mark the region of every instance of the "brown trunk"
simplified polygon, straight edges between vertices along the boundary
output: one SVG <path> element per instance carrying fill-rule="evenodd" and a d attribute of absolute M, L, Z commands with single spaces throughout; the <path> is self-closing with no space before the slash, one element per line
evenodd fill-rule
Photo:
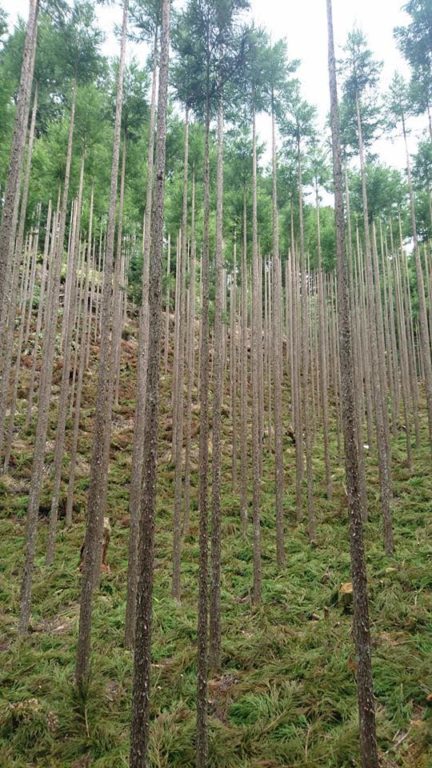
<path fill-rule="evenodd" d="M 37 37 L 37 27 L 39 8 L 39 0 L 31 0 L 24 44 L 23 57 L 12 141 L 7 179 L 2 212 L 2 219 L 0 227 L 0 305 L 1 311 L 0 336 L 3 335 L 4 323 L 8 315 L 10 304 L 14 299 L 9 289 L 12 272 L 18 209 L 20 176 L 23 163 L 32 87 Z"/>
<path fill-rule="evenodd" d="M 84 289 L 84 304 L 82 316 L 82 324 L 79 351 L 78 372 L 75 405 L 73 417 L 73 427 L 72 444 L 70 454 L 70 462 L 68 488 L 66 510 L 66 526 L 70 526 L 72 522 L 74 489 L 79 435 L 81 401 L 82 397 L 83 381 L 85 367 L 85 360 L 87 345 L 87 338 L 90 333 L 90 320 L 91 304 L 88 310 L 90 261 L 92 242 L 93 211 L 94 193 L 92 188 L 90 204 L 88 243 L 88 251 Z"/>
<path fill-rule="evenodd" d="M 107 490 L 109 455 L 111 432 L 113 384 L 112 373 L 112 286 L 118 177 L 121 135 L 121 128 L 128 8 L 128 0 L 123 1 L 123 16 L 118 74 L 112 162 L 105 263 L 101 313 L 101 333 L 96 406 L 88 498 L 82 574 L 79 627 L 77 649 L 75 676 L 77 687 L 84 690 L 88 682 L 90 667 L 90 653 L 93 595 L 94 589 L 99 579 L 102 549 L 103 529 Z"/>
<path fill-rule="evenodd" d="M 223 259 L 223 144 L 224 130 L 222 93 L 218 107 L 217 132 L 216 242 L 215 271 L 214 359 L 213 409 L 212 426 L 212 506 L 211 529 L 211 562 L 209 631 L 210 635 L 209 652 L 209 664 L 212 671 L 216 672 L 220 669 L 221 637 L 220 603 L 221 599 L 221 516 L 222 412 L 223 386 L 223 294 L 224 290 Z"/>
<path fill-rule="evenodd" d="M 319 326 L 318 330 L 320 395 L 322 411 L 323 429 L 324 462 L 325 466 L 325 479 L 327 498 L 331 500 L 332 492 L 332 487 L 329 442 L 329 424 L 328 401 L 328 382 L 327 359 L 327 337 L 326 330 L 327 326 L 326 307 L 325 284 L 322 262 L 320 210 L 319 188 L 317 183 L 316 188 L 317 241 L 318 247 L 318 310 Z"/>
<path fill-rule="evenodd" d="M 260 514 L 261 492 L 261 477 L 260 468 L 262 447 L 261 443 L 260 402 L 261 382 L 259 361 L 262 356 L 262 316 L 260 288 L 261 284 L 258 236 L 257 205 L 257 159 L 256 120 L 254 111 L 252 119 L 253 164 L 252 181 L 253 187 L 252 191 L 253 199 L 252 224 L 253 238 L 252 247 L 253 289 L 252 312 L 251 362 L 252 370 L 252 466 L 253 496 L 252 500 L 253 516 L 253 584 L 252 599 L 254 604 L 258 605 L 261 600 L 261 527 Z"/>
<path fill-rule="evenodd" d="M 128 554 L 128 571 L 125 628 L 125 645 L 129 648 L 133 647 L 135 626 L 136 596 L 138 573 L 137 568 L 140 504 L 143 464 L 147 374 L 149 319 L 148 313 L 150 252 L 151 240 L 151 216 L 154 174 L 154 156 L 157 85 L 157 61 L 158 33 L 156 31 L 154 45 L 154 65 L 152 83 L 147 159 L 147 177 L 146 206 L 144 220 L 143 249 L 142 300 L 139 318 L 136 403 L 134 419 L 134 433 L 132 449 L 132 463 L 129 500 L 130 526 Z"/>
<path fill-rule="evenodd" d="M 135 641 L 130 760 L 130 768 L 142 768 L 146 767 L 149 739 L 151 647 L 153 574 L 154 566 L 154 538 L 156 503 L 157 457 L 161 344 L 162 338 L 162 274 L 164 219 L 164 193 L 169 54 L 170 0 L 162 0 L 162 17 L 160 59 L 160 70 L 154 192 L 151 231 L 151 248 L 149 282 L 149 336 L 147 378 L 146 414 L 144 436 L 143 483 L 141 494 Z"/>
<path fill-rule="evenodd" d="M 422 269 L 420 249 L 418 241 L 417 231 L 414 190 L 412 181 L 411 162 L 408 146 L 407 134 L 404 115 L 402 121 L 403 133 L 406 151 L 407 176 L 410 201 L 411 223 L 414 248 L 416 271 L 419 308 L 420 349 L 423 371 L 427 406 L 429 433 L 429 441 L 432 448 L 432 363 L 426 304 L 423 269 Z"/>
<path fill-rule="evenodd" d="M 247 224 L 246 193 L 244 193 L 243 212 L 243 243 L 241 259 L 241 385 L 241 418 L 240 441 L 241 477 L 240 500 L 240 514 L 243 536 L 246 532 L 248 517 L 248 446 L 247 438 L 248 410 L 248 300 L 247 273 Z"/>
<path fill-rule="evenodd" d="M 76 86 L 74 82 L 72 89 L 72 102 L 70 120 L 63 196 L 55 247 L 55 255 L 51 269 L 45 334 L 44 334 L 42 358 L 43 362 L 40 378 L 40 389 L 38 414 L 35 437 L 34 452 L 27 519 L 25 560 L 21 587 L 20 606 L 19 632 L 22 636 L 27 633 L 30 619 L 32 578 L 36 548 L 37 528 L 40 494 L 42 489 L 44 464 L 49 417 L 49 413 L 57 323 L 61 267 L 62 263 L 72 153 L 75 116 Z"/>
<path fill-rule="evenodd" d="M 125 290 L 124 269 L 125 257 L 123 246 L 123 221 L 124 207 L 127 141 L 125 137 L 123 144 L 122 160 L 120 182 L 120 190 L 118 210 L 117 245 L 114 274 L 113 313 L 114 317 L 113 328 L 113 364 L 114 386 L 114 403 L 117 407 L 119 403 L 120 376 L 121 364 L 121 345 L 123 325 L 123 297 Z"/>
<path fill-rule="evenodd" d="M 200 276 L 201 280 L 201 317 L 200 340 L 199 382 L 200 420 L 199 463 L 199 551 L 198 607 L 197 639 L 198 643 L 197 658 L 197 696 L 196 700 L 197 716 L 196 768 L 207 768 L 208 748 L 208 618 L 209 587 L 208 582 L 208 478 L 209 402 L 209 230 L 210 208 L 210 176 L 209 141 L 210 121 L 209 104 L 207 100 L 206 107 L 204 161 L 204 205 L 203 244 Z"/>
<path fill-rule="evenodd" d="M 375 707 L 373 689 L 366 567 L 363 538 L 363 530 L 356 437 L 355 410 L 355 397 L 352 366 L 351 324 L 349 306 L 348 278 L 345 251 L 345 229 L 339 112 L 337 93 L 336 71 L 331 0 L 327 0 L 328 32 L 329 81 L 331 105 L 331 119 L 335 197 L 337 267 L 339 302 L 340 358 L 342 389 L 343 423 L 346 477 L 350 526 L 351 565 L 354 596 L 354 635 L 357 658 L 357 682 L 360 728 L 361 768 L 379 768 L 379 763 L 376 736 Z"/>
<path fill-rule="evenodd" d="M 73 325 L 76 295 L 76 274 L 80 240 L 80 222 L 82 203 L 84 172 L 84 158 L 81 163 L 81 169 L 78 199 L 76 203 L 76 219 L 71 241 L 71 250 L 68 265 L 71 275 L 71 286 L 68 316 L 64 325 L 65 330 L 64 343 L 63 366 L 57 421 L 57 428 L 54 452 L 54 463 L 52 497 L 49 522 L 49 529 L 46 560 L 48 566 L 53 563 L 56 543 L 57 523 L 63 461 L 66 431 L 67 409 L 70 390 L 70 371 Z"/>
<path fill-rule="evenodd" d="M 273 311 L 272 336 L 274 395 L 275 470 L 276 533 L 276 547 L 277 563 L 280 568 L 285 564 L 284 525 L 284 510 L 283 506 L 284 496 L 283 432 L 282 391 L 282 371 L 283 359 L 282 336 L 282 320 L 281 315 L 282 305 L 281 264 L 279 246 L 279 222 L 277 188 L 276 130 L 274 109 L 272 109 L 272 215 L 273 237 Z"/>
<path fill-rule="evenodd" d="M 175 599 L 180 600 L 181 590 L 181 573 L 182 514 L 183 456 L 184 408 L 184 361 L 186 330 L 186 266 L 187 256 L 188 190 L 189 119 L 188 109 L 186 108 L 184 127 L 184 167 L 183 190 L 183 202 L 181 240 L 179 252 L 180 264 L 179 292 L 178 296 L 179 308 L 179 326 L 178 330 L 179 336 L 175 401 L 175 410 L 173 417 L 176 426 L 175 441 L 175 474 L 173 536 L 173 562 L 172 595 Z"/>
<path fill-rule="evenodd" d="M 185 443 L 184 494 L 183 535 L 186 535 L 189 530 L 190 510 L 190 496 L 191 454 L 192 428 L 192 398 L 195 379 L 195 301 L 196 259 L 195 215 L 195 177 L 193 177 L 192 186 L 191 253 L 190 259 L 188 305 L 187 368 L 187 397 L 186 408 Z"/>
<path fill-rule="evenodd" d="M 385 379 L 383 369 L 384 362 L 380 353 L 380 344 L 379 340 L 381 320 L 377 303 L 377 288 L 373 273 L 373 256 L 369 224 L 367 189 L 366 170 L 361 119 L 361 108 L 358 98 L 356 107 L 357 115 L 357 130 L 358 134 L 364 223 L 366 283 L 368 294 L 368 321 L 369 340 L 371 355 L 371 370 L 374 399 L 381 502 L 384 527 L 384 542 L 386 553 L 391 554 L 394 549 L 391 504 L 392 495 L 391 484 L 390 454 L 388 420 L 385 387 Z"/>

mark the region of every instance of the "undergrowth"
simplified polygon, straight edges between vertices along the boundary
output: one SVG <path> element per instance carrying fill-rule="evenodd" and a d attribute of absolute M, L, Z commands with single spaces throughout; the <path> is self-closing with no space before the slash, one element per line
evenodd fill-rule
<path fill-rule="evenodd" d="M 339 585 L 350 580 L 347 516 L 343 485 L 343 465 L 332 442 L 334 493 L 331 501 L 322 493 L 323 470 L 317 433 L 315 462 L 318 533 L 317 547 L 309 547 L 305 525 L 294 522 L 294 449 L 286 445 L 286 568 L 279 573 L 275 565 L 275 515 L 271 457 L 265 458 L 262 506 L 263 567 L 263 604 L 254 610 L 249 602 L 252 579 L 251 530 L 246 538 L 241 535 L 238 497 L 227 480 L 223 495 L 222 674 L 209 680 L 210 767 L 217 768 L 352 768 L 359 765 L 355 667 L 350 615 L 337 600 Z M 49 570 L 43 565 L 48 526 L 45 517 L 40 522 L 33 596 L 32 631 L 26 640 L 17 639 L 16 630 L 29 474 L 31 467 L 31 431 L 15 445 L 12 474 L 0 479 L 0 624 L 0 768 L 125 768 L 128 764 L 132 658 L 123 645 L 128 540 L 127 513 L 133 395 L 125 372 L 123 400 L 116 412 L 110 478 L 109 504 L 112 532 L 109 554 L 110 572 L 104 574 L 95 599 L 90 687 L 86 698 L 78 697 L 73 685 L 80 577 L 78 562 L 84 531 L 87 472 L 77 478 L 73 528 L 60 530 L 55 564 Z M 414 450 L 414 468 L 410 474 L 403 461 L 404 435 L 394 445 L 394 518 L 396 553 L 391 559 L 384 555 L 373 450 L 368 460 L 370 514 L 366 534 L 379 745 L 384 768 L 432 768 L 431 670 L 432 636 L 432 483 L 428 448 Z M 194 765 L 198 554 L 196 509 L 192 509 L 190 534 L 184 539 L 181 605 L 170 599 L 173 493 L 173 467 L 166 461 L 160 464 L 159 479 L 154 606 L 152 709 L 150 764 L 153 768 L 188 768 Z M 80 460 L 85 464 L 89 459 L 94 379 L 87 384 Z M 226 477 L 229 478 L 230 434 L 226 431 Z M 169 380 L 163 380 L 164 398 L 169 399 Z"/>

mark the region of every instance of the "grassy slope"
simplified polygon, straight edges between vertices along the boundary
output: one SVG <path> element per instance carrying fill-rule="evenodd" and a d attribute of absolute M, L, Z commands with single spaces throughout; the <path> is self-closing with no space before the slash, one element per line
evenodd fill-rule
<path fill-rule="evenodd" d="M 271 460 L 266 458 L 266 480 L 263 490 L 263 607 L 252 611 L 248 597 L 252 578 L 251 541 L 241 538 L 237 500 L 227 482 L 224 489 L 223 554 L 223 673 L 209 684 L 211 740 L 210 765 L 222 768 L 330 768 L 358 766 L 355 666 L 351 638 L 351 619 L 333 599 L 341 582 L 350 581 L 346 513 L 343 500 L 343 472 L 334 447 L 335 491 L 331 504 L 321 493 L 322 463 L 316 458 L 316 505 L 319 522 L 318 548 L 308 547 L 304 527 L 294 525 L 293 449 L 287 445 L 287 569 L 279 574 L 275 566 L 274 515 Z M 18 642 L 15 635 L 31 447 L 30 435 L 15 444 L 13 474 L 0 480 L 0 634 L 0 768 L 86 768 L 119 768 L 127 765 L 132 655 L 122 647 L 124 614 L 128 528 L 126 524 L 132 419 L 131 366 L 124 370 L 122 403 L 116 413 L 110 479 L 109 505 L 113 528 L 109 557 L 111 572 L 104 575 L 95 603 L 92 682 L 87 702 L 78 701 L 72 687 L 80 575 L 77 567 L 84 526 L 86 469 L 91 439 L 90 411 L 83 412 L 83 432 L 80 445 L 83 476 L 77 480 L 77 518 L 70 532 L 61 528 L 55 566 L 47 570 L 44 566 L 47 521 L 41 521 L 34 589 L 33 632 L 25 642 Z M 432 767 L 432 720 L 426 697 L 431 693 L 432 611 L 432 482 L 428 449 L 415 452 L 415 469 L 410 477 L 403 463 L 403 435 L 394 446 L 396 556 L 389 560 L 383 553 L 376 472 L 371 457 L 369 469 L 371 517 L 366 529 L 370 583 L 379 741 L 385 767 L 426 768 Z M 192 513 L 191 530 L 183 550 L 183 601 L 179 607 L 170 598 L 173 469 L 165 460 L 160 469 L 154 628 L 153 713 L 151 765 L 160 768 L 193 766 L 197 579 L 198 556 L 196 511 Z M 91 407 L 95 376 L 87 381 L 86 404 Z M 164 381 L 164 403 L 169 403 L 170 381 Z M 228 463 L 230 434 L 226 433 Z M 160 452 L 166 458 L 167 445 Z"/>

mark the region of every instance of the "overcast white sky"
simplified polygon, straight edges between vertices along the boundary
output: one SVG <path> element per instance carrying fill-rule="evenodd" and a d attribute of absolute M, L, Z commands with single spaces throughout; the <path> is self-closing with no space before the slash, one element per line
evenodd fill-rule
<path fill-rule="evenodd" d="M 251 0 L 252 14 L 257 23 L 266 27 L 275 41 L 282 37 L 287 40 L 289 57 L 301 59 L 300 75 L 306 99 L 318 107 L 321 122 L 323 125 L 328 109 L 327 42 L 326 9 L 325 0 Z M 407 73 L 406 66 L 398 51 L 393 38 L 393 27 L 406 23 L 407 15 L 400 10 L 404 0 L 333 0 L 336 45 L 341 47 L 354 24 L 358 25 L 364 32 L 375 55 L 384 62 L 383 81 L 384 86 L 388 84 L 395 70 Z M 104 48 L 105 53 L 117 55 L 117 44 L 111 33 L 113 23 L 120 19 L 120 9 L 111 7 L 99 10 L 101 25 L 108 35 Z M 399 166 L 403 166 L 403 156 L 398 145 L 380 143 L 378 148 L 384 162 Z M 10 21 L 14 22 L 18 14 L 27 17 L 28 0 L 0 0 L 1 4 L 10 15 Z M 269 135 L 268 126 L 264 118 L 260 122 L 260 132 L 264 140 Z M 135 49 L 135 56 L 140 53 Z"/>

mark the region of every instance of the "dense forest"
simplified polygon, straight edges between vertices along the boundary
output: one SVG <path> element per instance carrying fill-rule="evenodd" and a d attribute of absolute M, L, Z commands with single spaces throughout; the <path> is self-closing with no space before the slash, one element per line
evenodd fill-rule
<path fill-rule="evenodd" d="M 29 0 L 28 16 L 10 24 L 13 1 L 3 0 L 0 20 L 0 768 L 44 768 L 430 768 L 432 764 L 432 459 L 432 0 L 408 0 L 403 6 L 406 23 L 393 31 L 408 77 L 396 72 L 389 86 L 383 84 L 383 62 L 356 25 L 345 40 L 334 40 L 332 0 L 317 0 L 327 12 L 328 61 L 328 114 L 324 130 L 316 107 L 305 99 L 299 61 L 289 56 L 289 39 L 275 40 L 253 20 L 249 0 L 119 0 L 122 24 L 113 31 L 113 56 L 105 55 L 100 6 L 89 0 Z M 392 142 L 399 160 L 391 167 L 380 160 L 382 142 Z M 257 127 L 264 113 L 271 128 L 266 143 Z"/>

